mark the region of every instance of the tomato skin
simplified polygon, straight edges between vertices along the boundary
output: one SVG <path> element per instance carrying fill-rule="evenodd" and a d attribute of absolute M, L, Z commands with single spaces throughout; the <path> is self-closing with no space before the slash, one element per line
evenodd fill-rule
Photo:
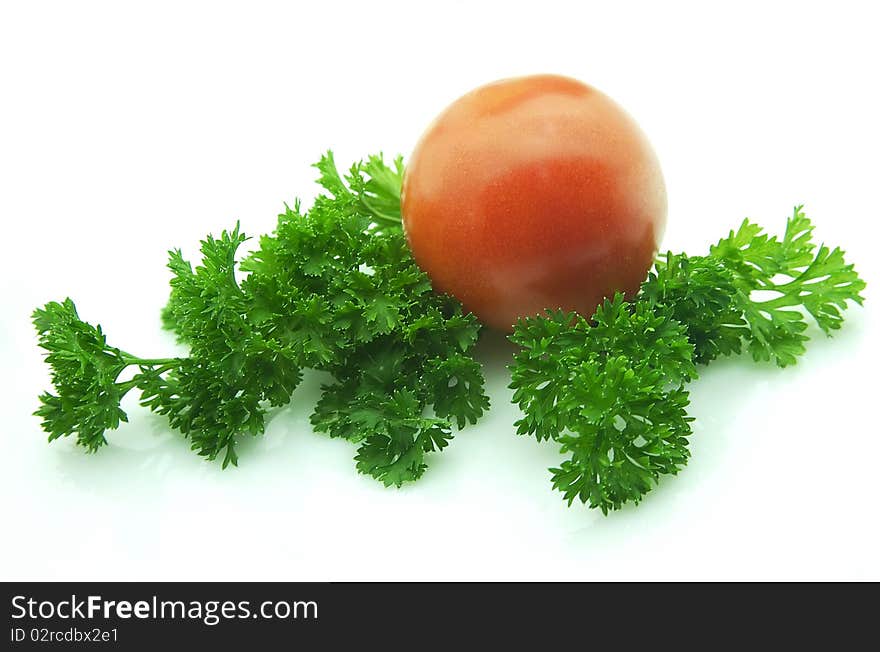
<path fill-rule="evenodd" d="M 657 158 L 636 123 L 606 95 L 576 80 L 552 75 L 540 75 L 503 80 L 478 88 L 455 101 L 431 124 L 411 155 L 404 177 L 401 201 L 404 229 L 417 264 L 429 275 L 436 290 L 455 296 L 486 325 L 509 331 L 517 318 L 557 307 L 590 316 L 603 298 L 619 290 L 632 296 L 646 276 L 656 254 L 665 225 L 667 205 L 665 186 Z"/>

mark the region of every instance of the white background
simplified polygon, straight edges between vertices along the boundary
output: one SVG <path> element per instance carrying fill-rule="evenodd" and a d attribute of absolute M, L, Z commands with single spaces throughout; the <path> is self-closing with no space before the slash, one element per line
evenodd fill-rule
<path fill-rule="evenodd" d="M 880 579 L 880 549 L 877 403 L 878 263 L 878 18 L 871 3 L 609 3 L 446 3 L 242 3 L 238 6 L 179 3 L 4 3 L 0 16 L 0 212 L 5 239 L 0 338 L 2 429 L 0 579 Z M 714 363 L 692 387 L 693 458 L 679 477 L 666 477 L 641 505 L 605 517 L 582 506 L 568 507 L 550 487 L 547 469 L 559 459 L 554 447 L 515 436 L 505 366 L 512 349 L 496 336 L 480 346 L 494 408 L 479 425 L 461 432 L 419 483 L 392 491 L 355 472 L 352 444 L 311 433 L 307 420 L 321 380 L 312 376 L 272 421 L 264 437 L 241 446 L 239 469 L 225 470 L 198 457 L 162 420 L 127 400 L 131 422 L 109 436 L 111 446 L 87 456 L 68 439 L 48 445 L 32 412 L 48 380 L 28 317 L 34 306 L 71 295 L 85 319 L 102 323 L 114 344 L 149 357 L 177 351 L 157 319 L 167 293 L 166 250 L 176 245 L 194 253 L 199 238 L 240 221 L 251 235 L 270 231 L 283 202 L 314 195 L 312 162 L 330 146 L 343 164 L 376 150 L 407 154 L 431 118 L 460 94 L 492 79 L 535 72 L 567 73 L 597 86 L 626 107 L 649 135 L 663 164 L 671 202 L 665 247 L 699 253 L 747 215 L 778 232 L 795 203 L 804 203 L 821 239 L 843 246 L 869 284 L 866 307 L 852 309 L 839 336 L 814 341 L 798 367 L 781 370 L 738 359 Z"/>

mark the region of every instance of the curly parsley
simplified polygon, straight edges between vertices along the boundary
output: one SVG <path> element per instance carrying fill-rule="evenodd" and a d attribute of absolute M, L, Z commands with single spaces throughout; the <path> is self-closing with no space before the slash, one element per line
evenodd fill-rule
<path fill-rule="evenodd" d="M 559 443 L 562 454 L 571 456 L 551 471 L 553 484 L 571 505 L 576 498 L 606 513 L 628 502 L 638 503 L 663 474 L 676 474 L 688 461 L 687 439 L 691 433 L 686 383 L 697 377 L 696 364 L 705 364 L 718 357 L 740 353 L 744 346 L 756 361 L 773 361 L 781 367 L 794 364 L 805 348 L 808 314 L 828 336 L 842 325 L 842 312 L 850 302 L 862 304 L 864 284 L 839 248 L 817 247 L 811 240 L 813 225 L 797 206 L 782 238 L 767 236 L 759 226 L 747 221 L 711 248 L 707 256 L 666 253 L 657 262 L 634 302 L 627 304 L 619 294 L 599 307 L 590 322 L 574 314 L 550 311 L 544 316 L 519 320 L 510 339 L 521 347 L 511 366 L 513 399 L 525 413 L 517 423 L 518 433 Z"/>
<path fill-rule="evenodd" d="M 239 249 L 247 239 L 238 226 L 203 241 L 196 267 L 178 250 L 169 251 L 172 291 L 161 320 L 190 350 L 183 357 L 143 358 L 109 345 L 101 328 L 81 320 L 71 299 L 49 303 L 32 314 L 51 371 L 54 393 L 43 392 L 37 412 L 50 441 L 69 435 L 91 453 L 106 444 L 105 433 L 128 420 L 119 403 L 129 391 L 138 389 L 142 405 L 167 418 L 201 456 L 237 465 L 236 441 L 264 433 L 267 410 L 288 403 L 306 368 L 330 374 L 310 420 L 316 430 L 357 444 L 356 468 L 389 486 L 415 480 L 424 473 L 429 454 L 446 448 L 455 431 L 476 422 L 489 407 L 481 365 L 472 356 L 482 326 L 454 298 L 436 293 L 411 256 L 401 229 L 400 194 L 403 166 L 399 157 L 390 165 L 373 155 L 341 175 L 329 151 L 316 165 L 324 192 L 306 212 L 298 202 L 280 214 L 274 233 L 261 237 L 257 249 L 242 258 Z M 687 384 L 698 377 L 697 365 L 747 350 L 755 361 L 772 361 L 782 367 L 794 364 L 808 342 L 808 317 L 827 335 L 840 328 L 849 302 L 861 303 L 865 285 L 839 249 L 812 243 L 813 226 L 798 206 L 779 239 L 747 220 L 699 257 L 667 252 L 659 258 L 633 303 L 618 294 L 600 304 L 591 320 L 561 310 L 519 320 L 510 339 L 520 347 L 511 366 L 511 388 L 524 416 L 514 424 L 519 434 L 556 442 L 565 458 L 552 472 L 552 483 L 570 504 L 578 500 L 606 513 L 642 499 L 663 475 L 675 474 L 688 462 L 691 422 Z"/>
<path fill-rule="evenodd" d="M 477 421 L 488 407 L 481 366 L 471 355 L 481 327 L 453 298 L 432 292 L 428 277 L 413 263 L 400 226 L 399 196 L 403 167 L 400 157 L 389 167 L 379 155 L 354 165 L 343 178 L 329 152 L 316 165 L 325 192 L 306 213 L 298 203 L 280 214 L 275 232 L 260 239 L 258 249 L 239 261 L 238 250 L 246 238 L 238 227 L 202 241 L 200 264 L 195 267 L 177 250 L 169 252 L 172 294 L 162 315 L 164 324 L 189 346 L 189 356 L 163 359 L 143 359 L 108 345 L 101 328 L 81 321 L 70 298 L 34 311 L 34 322 L 51 368 L 55 394 L 44 393 L 37 411 L 51 440 L 72 434 L 90 452 L 106 444 L 104 433 L 128 419 L 119 402 L 130 389 L 141 390 L 141 404 L 168 418 L 170 425 L 189 438 L 193 449 L 209 459 L 222 458 L 222 465 L 237 464 L 236 441 L 242 436 L 263 434 L 267 409 L 287 403 L 307 367 L 332 375 L 310 420 L 317 430 L 358 443 L 357 469 L 391 486 L 419 478 L 426 468 L 427 454 L 445 448 L 455 431 Z M 127 367 L 136 370 L 131 380 L 118 380 Z"/>

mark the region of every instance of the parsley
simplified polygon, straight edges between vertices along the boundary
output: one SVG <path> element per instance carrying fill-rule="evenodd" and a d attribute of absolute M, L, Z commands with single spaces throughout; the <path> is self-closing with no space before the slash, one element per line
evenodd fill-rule
<path fill-rule="evenodd" d="M 691 418 L 685 412 L 689 397 L 683 385 L 697 374 L 685 327 L 672 318 L 670 309 L 657 309 L 648 303 L 627 304 L 619 293 L 598 308 L 591 324 L 574 313 L 550 312 L 546 316 L 521 319 L 510 339 L 521 347 L 512 366 L 513 401 L 519 404 L 526 415 L 516 423 L 519 434 L 533 435 L 539 440 L 552 439 L 560 444 L 562 453 L 572 456 L 552 471 L 553 486 L 563 492 L 569 504 L 577 498 L 603 510 L 615 509 L 628 500 L 636 500 L 650 489 L 651 481 L 662 473 L 675 473 L 687 461 Z"/>
<path fill-rule="evenodd" d="M 390 486 L 418 479 L 425 472 L 428 455 L 446 448 L 455 431 L 476 422 L 489 407 L 481 366 L 472 356 L 481 326 L 455 299 L 435 293 L 411 256 L 401 229 L 400 194 L 403 166 L 399 157 L 390 165 L 373 155 L 341 175 L 329 151 L 316 165 L 324 192 L 307 212 L 297 202 L 280 214 L 274 233 L 261 237 L 255 252 L 242 256 L 238 251 L 247 240 L 239 226 L 203 241 L 196 267 L 178 250 L 170 251 L 171 295 L 162 313 L 163 325 L 189 347 L 188 356 L 144 359 L 110 345 L 101 329 L 80 319 L 73 301 L 51 302 L 32 313 L 56 393 L 43 392 L 37 412 L 51 441 L 71 434 L 90 453 L 106 444 L 105 433 L 128 419 L 120 404 L 127 392 L 138 389 L 142 405 L 167 418 L 201 456 L 237 465 L 236 441 L 264 433 L 267 410 L 287 403 L 308 368 L 330 375 L 310 420 L 316 430 L 357 444 L 356 469 Z M 812 243 L 813 226 L 798 206 L 780 239 L 747 220 L 700 257 L 668 252 L 660 256 L 633 303 L 618 293 L 598 307 L 592 319 L 559 310 L 519 320 L 510 339 L 520 347 L 511 366 L 511 388 L 524 416 L 515 424 L 519 434 L 556 442 L 566 459 L 551 471 L 553 484 L 571 505 L 576 499 L 606 513 L 642 499 L 663 475 L 675 474 L 688 462 L 691 422 L 687 384 L 698 377 L 697 365 L 747 350 L 754 360 L 789 366 L 804 352 L 810 317 L 827 336 L 840 327 L 849 302 L 862 303 L 865 284 L 839 250 Z"/>
<path fill-rule="evenodd" d="M 748 220 L 711 248 L 707 256 L 666 253 L 657 262 L 634 303 L 627 304 L 619 294 L 599 307 L 590 322 L 577 315 L 550 311 L 543 316 L 519 320 L 510 339 L 521 347 L 511 366 L 513 399 L 525 416 L 517 422 L 518 433 L 556 441 L 568 459 L 551 471 L 553 484 L 571 505 L 576 498 L 606 513 L 628 502 L 638 503 L 663 474 L 676 474 L 688 461 L 687 441 L 691 432 L 686 383 L 697 377 L 696 365 L 747 350 L 755 361 L 772 361 L 782 367 L 795 363 L 805 349 L 808 314 L 827 336 L 840 327 L 847 302 L 862 303 L 864 284 L 839 248 L 817 247 L 812 242 L 813 225 L 797 206 L 782 238 L 770 237 Z"/>
<path fill-rule="evenodd" d="M 687 326 L 699 362 L 708 362 L 717 357 L 740 352 L 744 343 L 755 361 L 772 361 L 782 367 L 793 364 L 805 350 L 807 322 L 804 314 L 809 315 L 826 335 L 840 328 L 843 320 L 842 312 L 850 301 L 862 304 L 861 291 L 866 287 L 851 264 L 846 264 L 842 249 L 815 245 L 811 240 L 814 227 L 799 205 L 788 220 L 782 239 L 765 234 L 760 226 L 745 220 L 740 227 L 711 247 L 708 256 L 687 256 L 668 253 L 660 260 L 642 288 L 641 298 L 672 306 L 676 318 Z"/>
<path fill-rule="evenodd" d="M 426 468 L 426 454 L 444 449 L 456 430 L 476 421 L 488 407 L 481 367 L 471 354 L 481 326 L 450 297 L 436 294 L 410 255 L 401 229 L 399 203 L 403 166 L 400 157 L 390 166 L 374 155 L 341 176 L 329 151 L 317 164 L 324 193 L 306 213 L 298 203 L 281 213 L 274 233 L 260 238 L 258 249 L 239 261 L 238 250 L 247 239 L 238 227 L 202 241 L 200 264 L 194 268 L 177 249 L 169 253 L 172 292 L 161 319 L 190 348 L 188 357 L 143 359 L 108 345 L 101 328 L 81 321 L 71 300 L 48 304 L 34 313 L 34 321 L 50 367 L 56 394 L 44 393 L 37 411 L 51 440 L 71 434 L 90 452 L 106 444 L 104 433 L 127 419 L 119 401 L 131 389 L 141 390 L 141 404 L 168 418 L 169 424 L 190 439 L 193 450 L 210 459 L 222 458 L 222 465 L 237 464 L 236 442 L 241 436 L 263 434 L 267 409 L 287 403 L 307 367 L 328 372 L 331 378 L 311 418 L 314 429 L 358 443 L 357 469 L 391 486 L 419 478 Z M 119 380 L 129 367 L 135 371 L 130 380 Z"/>

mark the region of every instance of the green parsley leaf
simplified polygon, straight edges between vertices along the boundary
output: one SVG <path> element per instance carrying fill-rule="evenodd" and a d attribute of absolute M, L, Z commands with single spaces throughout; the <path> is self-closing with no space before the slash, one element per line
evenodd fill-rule
<path fill-rule="evenodd" d="M 518 433 L 556 442 L 569 458 L 551 471 L 553 484 L 570 504 L 577 499 L 605 512 L 639 500 L 663 474 L 675 474 L 688 460 L 687 440 L 692 419 L 685 412 L 689 399 L 684 384 L 697 377 L 695 364 L 738 353 L 746 347 L 756 361 L 772 361 L 783 367 L 794 363 L 808 341 L 806 315 L 810 315 L 827 335 L 840 328 L 848 302 L 862 303 L 864 284 L 840 250 L 812 244 L 813 226 L 797 206 L 782 238 L 767 236 L 761 227 L 747 220 L 702 256 L 667 253 L 657 261 L 634 304 L 627 305 L 619 294 L 599 307 L 590 322 L 574 314 L 559 311 L 519 321 L 510 339 L 521 347 L 512 364 L 513 400 L 524 412 L 517 424 Z"/>
<path fill-rule="evenodd" d="M 710 255 L 733 272 L 739 307 L 750 331 L 745 335 L 749 351 L 755 360 L 772 360 L 782 367 L 792 364 L 805 350 L 807 324 L 801 309 L 805 310 L 827 336 L 842 325 L 842 313 L 850 301 L 861 304 L 865 283 L 859 278 L 852 265 L 846 264 L 839 248 L 830 249 L 822 244 L 817 250 L 811 239 L 814 227 L 798 205 L 788 222 L 782 239 L 766 236 L 760 227 L 745 220 L 737 232 L 733 232 L 711 248 Z M 771 294 L 771 298 L 755 298 L 758 291 Z"/>
<path fill-rule="evenodd" d="M 128 418 L 119 405 L 125 394 L 137 385 L 137 378 L 121 383 L 117 379 L 129 365 L 149 365 L 153 368 L 176 364 L 174 359 L 148 361 L 139 359 L 108 344 L 100 325 L 94 326 L 81 320 L 72 300 L 68 298 L 61 302 L 51 302 L 33 312 L 33 321 L 39 335 L 39 345 L 47 351 L 46 360 L 52 370 L 52 382 L 57 393 L 44 392 L 40 397 L 40 408 L 34 413 L 42 419 L 42 424 L 51 441 L 63 436 L 75 435 L 77 443 L 93 453 L 106 443 L 105 431 L 115 429 Z"/>
<path fill-rule="evenodd" d="M 549 312 L 544 317 L 520 319 L 510 340 L 522 347 L 515 356 L 512 371 L 513 400 L 523 409 L 524 417 L 516 423 L 519 434 L 534 434 L 538 440 L 551 439 L 559 443 L 561 452 L 571 457 L 552 471 L 554 488 L 562 491 L 569 504 L 576 498 L 606 513 L 628 501 L 637 503 L 662 474 L 676 473 L 688 458 L 687 439 L 691 431 L 685 409 L 689 399 L 683 383 L 696 376 L 692 349 L 685 328 L 671 317 L 671 310 L 656 311 L 647 303 L 628 304 L 619 293 L 598 308 L 591 324 L 573 313 Z"/>
<path fill-rule="evenodd" d="M 756 361 L 773 361 L 782 367 L 795 363 L 808 341 L 806 315 L 811 316 L 826 336 L 840 328 L 843 318 L 842 312 L 850 302 L 862 304 L 864 284 L 839 248 L 816 247 L 811 238 L 814 227 L 799 206 L 788 220 L 783 238 L 767 236 L 759 225 L 747 221 L 711 248 L 709 256 L 690 256 L 668 253 L 660 259 L 642 287 L 640 298 L 651 302 L 671 306 L 676 319 L 686 325 L 696 353 L 697 362 L 706 363 L 717 357 L 741 352 L 743 342 Z"/>
<path fill-rule="evenodd" d="M 426 468 L 426 454 L 445 448 L 453 430 L 475 422 L 489 406 L 481 368 L 471 354 L 481 327 L 454 299 L 433 292 L 429 281 L 412 259 L 401 229 L 399 200 L 404 164 L 399 156 L 390 167 L 378 155 L 353 165 L 345 177 L 339 174 L 331 151 L 316 164 L 325 191 L 305 213 L 298 201 L 279 215 L 275 232 L 260 238 L 258 248 L 238 262 L 238 249 L 247 239 L 238 227 L 202 242 L 200 264 L 194 268 L 177 249 L 169 253 L 172 291 L 161 321 L 190 349 L 187 357 L 145 361 L 107 346 L 100 329 L 79 320 L 72 303 L 49 304 L 34 316 L 59 395 L 44 394 L 39 413 L 51 439 L 74 433 L 90 451 L 105 443 L 103 433 L 127 418 L 118 405 L 123 394 L 136 386 L 141 392 L 141 404 L 169 419 L 169 424 L 190 439 L 193 449 L 209 459 L 222 458 L 224 466 L 237 464 L 236 442 L 240 436 L 263 433 L 267 409 L 287 403 L 307 367 L 328 372 L 331 376 L 311 420 L 317 430 L 358 443 L 357 468 L 390 486 L 419 478 Z M 138 368 L 131 381 L 116 381 L 127 366 Z"/>

